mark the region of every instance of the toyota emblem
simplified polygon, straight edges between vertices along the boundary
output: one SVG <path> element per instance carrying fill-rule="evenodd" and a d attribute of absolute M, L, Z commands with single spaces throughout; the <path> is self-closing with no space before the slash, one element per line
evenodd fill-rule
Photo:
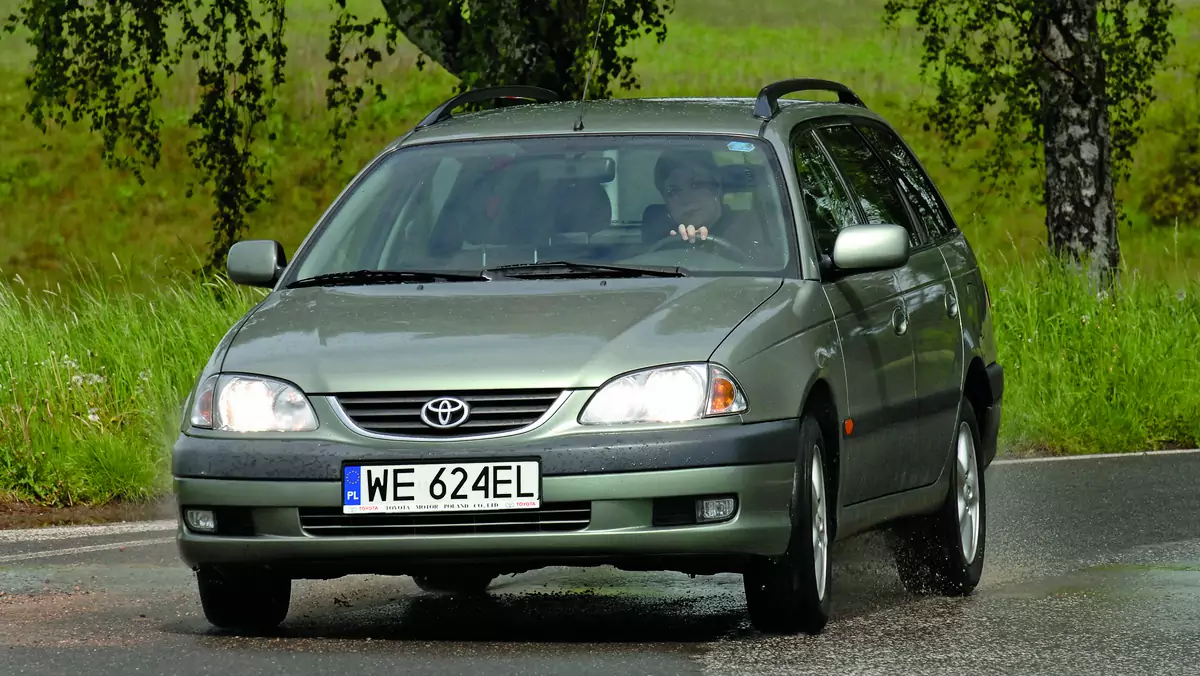
<path fill-rule="evenodd" d="M 470 411 L 466 402 L 453 397 L 440 397 L 429 401 L 422 407 L 420 416 L 423 422 L 429 426 L 442 429 L 454 428 L 463 424 L 468 420 Z"/>

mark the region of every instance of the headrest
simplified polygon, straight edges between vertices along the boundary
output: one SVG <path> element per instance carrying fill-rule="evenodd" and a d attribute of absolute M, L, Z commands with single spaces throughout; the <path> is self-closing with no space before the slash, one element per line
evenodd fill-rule
<path fill-rule="evenodd" d="M 551 196 L 551 233 L 581 232 L 590 235 L 610 227 L 612 223 L 612 206 L 607 192 L 601 183 L 590 180 L 580 180 L 562 179 L 553 184 Z"/>
<path fill-rule="evenodd" d="M 486 222 L 490 223 L 491 227 L 487 234 L 486 244 L 504 246 L 522 246 L 532 244 L 538 240 L 540 231 L 550 214 L 551 209 L 541 197 L 544 184 L 536 171 L 523 171 L 516 175 L 516 181 L 510 180 L 498 188 L 491 198 L 497 206 L 494 219 L 489 217 Z"/>

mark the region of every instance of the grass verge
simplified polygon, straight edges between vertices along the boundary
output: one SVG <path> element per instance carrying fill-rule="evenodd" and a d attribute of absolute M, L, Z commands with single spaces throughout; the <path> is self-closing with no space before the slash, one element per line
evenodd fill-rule
<path fill-rule="evenodd" d="M 158 282 L 150 292 L 109 291 L 114 284 L 129 283 L 129 273 L 114 281 L 91 272 L 68 296 L 28 289 L 23 295 L 0 285 L 0 322 L 17 328 L 0 337 L 0 490 L 25 501 L 59 505 L 148 500 L 162 495 L 169 486 L 169 451 L 181 414 L 181 403 L 210 352 L 231 324 L 256 301 L 257 291 L 226 287 L 221 295 L 180 278 Z M 1001 445 L 1006 454 L 1113 452 L 1195 445 L 1200 437 L 1200 363 L 1192 357 L 1200 338 L 1200 285 L 1149 280 L 1129 271 L 1117 296 L 1097 299 L 1079 279 L 1047 260 L 1023 261 L 992 253 L 985 268 L 992 294 L 1000 356 L 1008 374 Z"/>
<path fill-rule="evenodd" d="M 1070 273 L 1048 256 L 1016 263 L 999 254 L 992 254 L 995 262 L 985 268 L 992 294 L 1000 358 L 1006 369 L 1005 411 L 1001 434 L 1001 446 L 1016 454 L 1035 452 L 1055 454 L 1107 453 L 1196 446 L 1200 435 L 1200 365 L 1195 358 L 1195 347 L 1200 341 L 1200 285 L 1193 281 L 1171 283 L 1125 270 L 1118 291 L 1110 296 L 1093 294 L 1082 277 Z"/>
<path fill-rule="evenodd" d="M 114 280 L 85 273 L 83 282 L 68 293 L 0 285 L 0 325 L 16 328 L 0 335 L 0 491 L 33 503 L 66 505 L 148 500 L 162 495 L 169 486 L 169 448 L 178 427 L 182 401 L 213 347 L 237 317 L 253 304 L 251 292 L 228 287 L 222 295 L 180 280 L 159 281 L 149 293 L 114 290 Z"/>

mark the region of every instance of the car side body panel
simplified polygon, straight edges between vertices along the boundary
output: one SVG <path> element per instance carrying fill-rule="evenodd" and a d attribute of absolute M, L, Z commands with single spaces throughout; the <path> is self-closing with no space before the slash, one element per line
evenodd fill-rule
<path fill-rule="evenodd" d="M 915 252 L 912 264 L 899 270 L 852 275 L 824 287 L 839 329 L 839 355 L 847 373 L 844 390 L 838 393 L 840 418 L 854 420 L 854 433 L 847 437 L 839 424 L 841 440 L 838 540 L 909 515 L 933 512 L 944 500 L 947 489 L 951 439 L 964 370 L 961 320 L 947 315 L 945 295 L 953 292 L 953 280 L 938 247 L 928 242 Z M 777 144 L 779 155 L 794 160 L 790 142 L 793 130 L 825 125 L 831 122 L 866 121 L 891 129 L 884 119 L 869 110 L 841 107 L 822 117 L 784 109 L 763 133 Z M 804 207 L 795 170 L 785 172 L 807 270 L 821 280 L 817 250 Z M 871 323 L 865 298 L 885 303 L 891 298 L 905 303 L 912 334 L 908 340 L 894 334 L 890 309 Z M 899 368 L 910 377 L 903 385 L 892 382 L 893 396 L 888 397 L 881 339 L 904 340 L 904 346 L 894 345 L 892 372 Z M 918 435 L 937 436 L 938 426 L 944 427 L 946 443 L 937 443 L 926 449 L 917 448 Z M 919 386 L 931 396 L 929 402 L 920 397 Z M 931 365 L 936 369 L 933 374 L 922 371 Z M 853 300 L 858 299 L 858 314 L 854 313 Z M 923 325 L 936 317 L 936 326 Z M 914 423 L 906 427 L 895 421 Z"/>
<path fill-rule="evenodd" d="M 750 410 L 741 417 L 746 423 L 796 418 L 804 406 L 804 396 L 812 382 L 825 379 L 836 394 L 845 394 L 844 373 L 839 355 L 837 330 L 827 301 L 819 284 L 800 280 L 787 280 L 778 291 L 746 318 L 711 355 L 710 360 L 726 365 L 735 374 L 750 403 Z"/>
<path fill-rule="evenodd" d="M 957 316 L 951 317 L 947 309 L 949 275 L 942 255 L 936 246 L 927 246 L 913 253 L 908 265 L 897 271 L 904 288 L 914 346 L 915 362 L 915 395 L 909 408 L 917 423 L 911 460 L 902 479 L 903 489 L 912 489 L 933 484 L 943 472 L 950 452 L 961 395 L 961 330 Z"/>
<path fill-rule="evenodd" d="M 965 237 L 961 233 L 940 247 L 959 294 L 959 298 L 964 356 L 964 383 L 973 368 L 982 368 L 987 378 L 986 405 L 979 412 L 983 462 L 985 467 L 993 461 L 998 451 L 999 428 L 1003 405 L 1003 368 L 998 362 L 998 352 L 994 332 L 994 319 L 990 307 L 989 292 L 977 259 Z"/>
<path fill-rule="evenodd" d="M 818 383 L 823 383 L 831 392 L 835 420 L 828 421 L 835 430 L 836 438 L 827 440 L 828 449 L 838 448 L 837 465 L 842 468 L 851 456 L 846 450 L 847 439 L 841 431 L 853 388 L 847 381 L 846 357 L 838 325 L 824 288 L 817 281 L 787 280 L 781 289 L 741 323 L 712 355 L 713 361 L 726 364 L 736 373 L 752 408 L 741 418 L 748 423 L 797 418 L 808 404 L 808 398 Z M 836 477 L 834 508 L 840 513 L 844 493 L 856 478 L 853 469 L 839 469 L 828 474 Z M 793 451 L 793 458 L 799 453 L 798 445 Z"/>
<path fill-rule="evenodd" d="M 902 331 L 904 297 L 893 270 L 854 275 L 824 287 L 837 322 L 847 379 L 847 407 L 841 415 L 851 421 L 851 433 L 844 436 L 843 463 L 845 477 L 841 497 L 843 504 L 854 504 L 900 491 L 914 440 L 915 418 L 909 409 L 916 393 L 912 336 Z"/>

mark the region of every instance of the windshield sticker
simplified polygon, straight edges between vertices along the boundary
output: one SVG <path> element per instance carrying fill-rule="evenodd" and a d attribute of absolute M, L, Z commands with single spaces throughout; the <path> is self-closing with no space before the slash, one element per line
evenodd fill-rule
<path fill-rule="evenodd" d="M 730 142 L 727 146 L 730 151 L 741 152 L 749 152 L 753 151 L 755 146 L 751 143 L 747 142 L 738 142 Z"/>

